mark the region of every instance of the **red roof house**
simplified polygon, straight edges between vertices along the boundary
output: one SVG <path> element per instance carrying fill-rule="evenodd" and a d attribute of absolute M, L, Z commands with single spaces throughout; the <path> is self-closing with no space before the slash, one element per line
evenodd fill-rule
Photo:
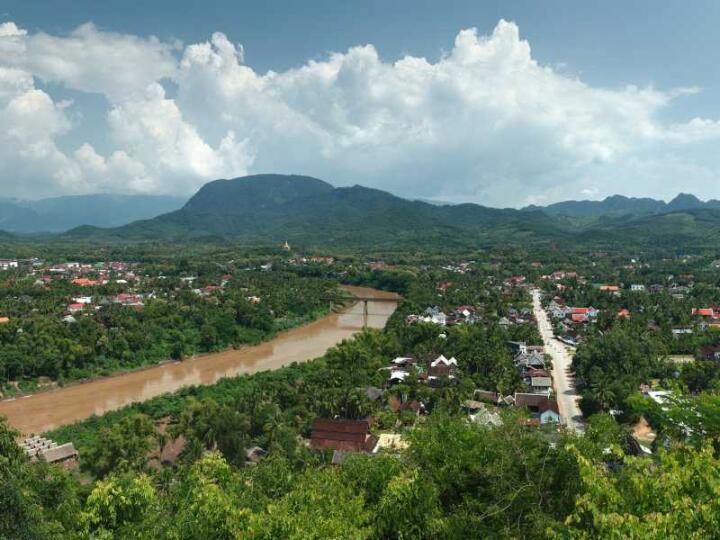
<path fill-rule="evenodd" d="M 605 284 L 600 286 L 600 291 L 607 292 L 619 292 L 619 286 L 615 285 L 607 285 Z"/>
<path fill-rule="evenodd" d="M 99 284 L 99 282 L 95 280 L 93 280 L 86 278 L 76 278 L 71 281 L 72 285 L 73 284 L 81 286 L 94 286 Z"/>

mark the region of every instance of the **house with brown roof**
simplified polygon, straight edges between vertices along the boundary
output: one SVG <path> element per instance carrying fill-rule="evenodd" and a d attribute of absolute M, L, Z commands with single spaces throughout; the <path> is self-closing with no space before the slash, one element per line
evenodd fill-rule
<path fill-rule="evenodd" d="M 561 423 L 558 406 L 556 400 L 551 400 L 548 396 L 541 394 L 523 393 L 515 392 L 515 407 L 526 407 L 532 413 L 535 418 L 539 418 L 541 424 L 551 423 Z"/>
<path fill-rule="evenodd" d="M 452 356 L 449 360 L 442 354 L 429 363 L 429 377 L 442 377 L 444 376 L 452 378 L 456 373 L 458 365 L 458 361 Z"/>
<path fill-rule="evenodd" d="M 541 425 L 549 423 L 553 423 L 558 424 L 561 422 L 561 415 L 560 417 L 557 401 L 548 399 L 539 406 L 539 417 Z"/>
<path fill-rule="evenodd" d="M 311 448 L 316 449 L 330 449 L 339 451 L 372 452 L 378 439 L 370 433 L 371 420 L 331 420 L 318 418 L 312 423 Z"/>
<path fill-rule="evenodd" d="M 720 360 L 720 344 L 713 344 L 715 345 L 710 345 L 702 347 L 700 353 L 701 358 L 709 360 Z"/>
<path fill-rule="evenodd" d="M 498 404 L 500 401 L 502 396 L 500 396 L 497 392 L 487 391 L 489 390 L 476 389 L 473 394 L 474 398 L 479 401 L 483 401 L 494 404 Z"/>

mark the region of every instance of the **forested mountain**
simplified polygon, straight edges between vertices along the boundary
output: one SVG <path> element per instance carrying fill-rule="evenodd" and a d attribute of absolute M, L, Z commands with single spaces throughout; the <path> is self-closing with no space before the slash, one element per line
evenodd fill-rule
<path fill-rule="evenodd" d="M 475 204 L 437 204 L 405 199 L 380 190 L 358 186 L 336 188 L 321 180 L 305 176 L 262 174 L 227 180 L 216 180 L 205 185 L 181 208 L 153 217 L 162 205 L 171 208 L 178 205 L 178 199 L 120 196 L 65 197 L 34 202 L 30 208 L 0 204 L 0 231 L 60 231 L 82 222 L 59 238 L 65 240 L 90 240 L 102 242 L 173 241 L 238 241 L 254 244 L 278 244 L 288 240 L 292 245 L 363 247 L 405 249 L 417 246 L 454 248 L 528 243 L 555 245 L 601 245 L 651 246 L 671 240 L 686 246 L 715 246 L 720 234 L 720 201 L 701 201 L 692 195 L 681 194 L 670 202 L 614 196 L 601 201 L 570 201 L 543 207 L 528 207 L 521 210 L 491 208 Z M 14 226 L 19 222 L 30 222 L 25 228 Z"/>
<path fill-rule="evenodd" d="M 339 243 L 347 245 L 379 245 L 418 241 L 441 243 L 493 242 L 509 234 L 518 238 L 542 235 L 545 239 L 563 234 L 552 218 L 541 212 L 524 212 L 506 209 L 494 209 L 472 204 L 452 206 L 439 206 L 417 201 L 410 201 L 379 190 L 358 186 L 338 188 L 315 178 L 266 174 L 212 182 L 206 185 L 179 210 L 155 218 L 108 230 L 84 227 L 70 232 L 73 237 L 114 237 L 122 239 L 147 239 L 162 238 L 174 240 L 193 238 L 237 239 L 254 242 L 270 242 Z"/>
<path fill-rule="evenodd" d="M 543 210 L 546 214 L 582 218 L 593 218 L 603 216 L 619 216 L 626 215 L 639 216 L 664 213 L 672 211 L 682 211 L 702 208 L 713 209 L 720 209 L 720 201 L 714 200 L 703 202 L 693 195 L 681 193 L 668 203 L 663 201 L 650 198 L 636 198 L 619 195 L 610 196 L 600 201 L 583 200 L 579 201 L 572 200 L 555 203 L 544 207 L 534 206 L 525 207 L 525 210 Z"/>
<path fill-rule="evenodd" d="M 186 199 L 170 196 L 102 194 L 55 197 L 32 201 L 0 200 L 0 229 L 7 231 L 20 233 L 61 232 L 83 225 L 91 225 L 101 227 L 113 227 L 123 225 L 137 220 L 150 218 L 176 209 L 182 206 Z"/>

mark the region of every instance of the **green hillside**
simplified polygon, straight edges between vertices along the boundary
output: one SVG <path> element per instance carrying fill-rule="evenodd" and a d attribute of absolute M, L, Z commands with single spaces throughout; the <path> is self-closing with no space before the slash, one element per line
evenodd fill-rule
<path fill-rule="evenodd" d="M 554 246 L 611 247 L 712 247 L 720 245 L 720 212 L 715 201 L 702 202 L 690 195 L 680 195 L 669 203 L 647 199 L 632 199 L 616 196 L 599 202 L 587 201 L 561 203 L 572 209 L 568 214 L 554 213 L 559 208 L 496 209 L 475 204 L 439 205 L 407 200 L 380 190 L 357 186 L 336 188 L 325 182 L 312 177 L 265 174 L 207 183 L 179 210 L 116 228 L 79 227 L 63 235 L 63 239 L 108 242 L 165 241 L 240 242 L 251 244 L 278 244 L 288 240 L 292 245 L 360 247 L 395 249 L 412 248 L 417 246 L 455 248 L 527 244 Z"/>
<path fill-rule="evenodd" d="M 257 175 L 238 179 L 214 181 L 206 185 L 180 210 L 113 229 L 82 227 L 67 233 L 71 238 L 99 238 L 133 240 L 163 239 L 175 241 L 193 239 L 239 240 L 260 243 L 289 241 L 294 243 L 391 246 L 406 242 L 425 242 L 448 245 L 490 244 L 509 237 L 544 239 L 564 235 L 563 231 L 552 218 L 541 212 L 526 212 L 488 208 L 477 205 L 437 206 L 422 202 L 406 200 L 383 191 L 359 186 L 336 188 L 320 180 L 304 176 Z"/>

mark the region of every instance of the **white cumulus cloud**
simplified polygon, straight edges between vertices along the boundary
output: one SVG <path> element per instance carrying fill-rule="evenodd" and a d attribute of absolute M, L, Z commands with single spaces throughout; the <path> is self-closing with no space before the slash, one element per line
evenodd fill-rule
<path fill-rule="evenodd" d="M 483 35 L 474 29 L 460 30 L 450 50 L 436 61 L 409 55 L 391 62 L 382 60 L 373 45 L 358 46 L 288 71 L 259 73 L 243 62 L 243 48 L 218 31 L 208 41 L 181 47 L 152 38 L 104 32 L 89 23 L 64 36 L 26 32 L 12 23 L 0 24 L 0 117 L 9 128 L 0 136 L 13 142 L 1 152 L 9 171 L 22 171 L 13 176 L 0 169 L 6 190 L 20 192 L 13 180 L 24 176 L 40 191 L 129 191 L 190 193 L 207 180 L 256 172 L 293 172 L 318 176 L 338 185 L 360 184 L 387 189 L 403 195 L 511 206 L 569 198 L 621 193 L 667 197 L 691 188 L 705 196 L 720 196 L 720 159 L 712 149 L 720 137 L 720 121 L 703 118 L 668 124 L 659 114 L 682 96 L 700 91 L 692 86 L 665 90 L 648 87 L 599 88 L 537 62 L 515 23 L 500 21 L 491 34 Z M 54 102 L 48 92 L 37 88 L 36 80 L 108 97 L 107 126 L 115 149 L 107 156 L 99 155 L 91 141 L 69 152 L 60 151 L 57 139 L 73 127 L 67 109 L 82 106 Z M 163 86 L 169 80 L 177 88 L 171 98 Z"/>

